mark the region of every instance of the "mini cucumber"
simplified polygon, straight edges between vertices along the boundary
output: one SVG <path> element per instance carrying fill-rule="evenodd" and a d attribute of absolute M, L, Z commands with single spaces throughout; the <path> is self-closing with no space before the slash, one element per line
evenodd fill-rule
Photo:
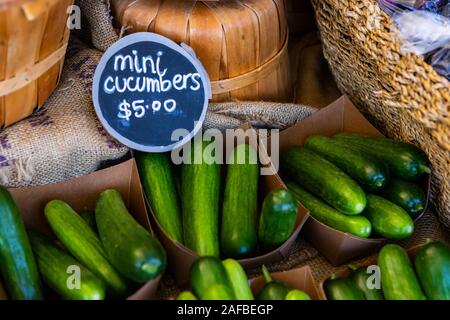
<path fill-rule="evenodd" d="M 265 197 L 262 207 L 259 228 L 259 238 L 261 247 L 268 250 L 278 247 L 287 241 L 295 229 L 295 225 L 298 213 L 297 208 L 297 203 L 295 197 L 287 190 L 280 189 L 272 191 Z"/>
<path fill-rule="evenodd" d="M 391 174 L 401 179 L 408 180 L 417 180 L 422 174 L 431 172 L 428 159 L 426 155 L 423 151 L 411 144 L 401 142 L 386 138 L 378 137 L 372 137 L 358 134 L 348 133 L 341 133 L 334 136 L 334 138 L 348 143 L 364 152 L 379 158 L 389 166 Z"/>
<path fill-rule="evenodd" d="M 414 223 L 408 213 L 395 204 L 381 197 L 367 193 L 367 205 L 364 214 L 371 223 L 373 228 L 376 233 L 388 239 L 404 239 L 410 237 L 414 231 Z"/>
<path fill-rule="evenodd" d="M 409 258 L 405 250 L 397 244 L 388 244 L 383 247 L 379 253 L 378 258 L 378 265 L 380 269 L 381 277 L 381 282 L 384 295 L 387 300 L 426 300 L 416 276 Z"/>
<path fill-rule="evenodd" d="M 382 191 L 382 196 L 401 207 L 414 219 L 424 211 L 426 203 L 426 196 L 424 192 L 420 187 L 413 183 L 396 179 L 392 179 L 385 189 Z"/>
<path fill-rule="evenodd" d="M 237 300 L 254 300 L 253 294 L 249 285 L 247 276 L 244 270 L 240 264 L 235 260 L 231 259 L 227 259 L 223 261 L 223 263 L 225 269 L 232 288 L 234 295 Z"/>
<path fill-rule="evenodd" d="M 289 291 L 285 298 L 285 300 L 311 300 L 310 296 L 304 292 L 303 291 L 294 289 L 294 290 Z"/>
<path fill-rule="evenodd" d="M 9 192 L 6 188 L 0 186 L 0 269 L 3 280 L 8 292 L 9 297 L 14 300 L 39 300 L 43 298 L 41 284 L 36 263 L 21 214 L 14 200 Z"/>
<path fill-rule="evenodd" d="M 257 210 L 259 168 L 257 155 L 253 147 L 247 144 L 239 144 L 231 153 L 229 157 L 231 161 L 228 162 L 223 204 L 221 231 L 221 245 L 222 251 L 226 257 L 237 258 L 245 258 L 254 255 L 256 251 L 258 243 Z"/>
<path fill-rule="evenodd" d="M 416 253 L 415 262 L 415 266 L 418 278 L 427 297 L 431 300 L 450 300 L 450 248 L 441 242 L 428 242 Z"/>
<path fill-rule="evenodd" d="M 97 277 L 87 268 L 57 246 L 49 239 L 44 235 L 34 232 L 30 232 L 29 235 L 33 250 L 35 254 L 38 265 L 39 271 L 45 284 L 65 299 L 76 300 L 103 300 L 105 297 L 105 283 Z M 72 288 L 69 286 L 70 280 L 75 274 L 70 272 L 76 272 L 80 277 L 78 281 L 79 287 L 74 283 Z"/>
<path fill-rule="evenodd" d="M 279 282 L 273 280 L 269 272 L 264 265 L 262 268 L 263 275 L 266 283 L 262 289 L 259 293 L 257 297 L 258 300 L 284 300 L 289 292 L 289 288 L 283 283 Z"/>
<path fill-rule="evenodd" d="M 374 192 L 383 189 L 389 180 L 389 171 L 387 165 L 374 156 L 353 148 L 344 142 L 324 136 L 316 135 L 308 137 L 305 143 L 305 146 L 331 162 L 345 172 L 367 190 Z"/>
<path fill-rule="evenodd" d="M 360 215 L 356 216 L 352 216 L 344 215 L 317 198 L 300 187 L 296 184 L 290 181 L 286 181 L 287 186 L 297 200 L 309 210 L 312 217 L 336 230 L 352 234 L 359 237 L 366 238 L 370 236 L 372 228 L 370 221 L 365 217 Z"/>
<path fill-rule="evenodd" d="M 336 209 L 341 212 L 348 215 L 358 215 L 363 211 L 366 205 L 366 199 L 364 191 L 356 182 L 340 169 L 330 162 L 309 149 L 302 147 L 291 147 L 281 156 L 281 168 L 284 175 L 306 189 L 322 199 Z"/>
<path fill-rule="evenodd" d="M 202 143 L 194 143 L 192 149 L 191 158 L 193 158 L 191 164 L 183 164 L 182 171 L 182 203 L 184 235 L 184 244 L 200 256 L 212 256 L 219 257 L 220 253 L 219 236 L 219 207 L 220 185 L 220 166 L 214 162 L 214 157 L 205 151 L 211 143 L 203 141 Z M 202 160 L 201 163 L 195 163 L 196 158 Z"/>
<path fill-rule="evenodd" d="M 189 300 L 193 301 L 194 300 L 199 300 L 189 291 L 183 291 L 177 296 L 176 300 Z"/>
<path fill-rule="evenodd" d="M 324 289 L 328 300 L 366 300 L 365 297 L 364 292 L 360 290 L 352 280 L 348 278 L 338 278 L 334 275 L 324 283 Z"/>
<path fill-rule="evenodd" d="M 99 238 L 84 220 L 65 202 L 58 200 L 48 202 L 45 208 L 45 215 L 50 226 L 57 237 L 74 257 L 83 264 L 97 276 L 104 281 L 113 296 L 124 296 L 127 292 L 127 287 L 126 283 L 110 263 L 104 250 Z"/>
<path fill-rule="evenodd" d="M 194 294 L 202 300 L 234 300 L 235 298 L 231 284 L 224 266 L 223 265 L 221 260 L 215 257 L 200 257 L 193 265 L 191 271 L 191 284 Z"/>
<path fill-rule="evenodd" d="M 367 300 L 384 300 L 384 297 L 381 288 L 368 288 L 368 284 L 370 280 L 371 274 L 368 273 L 366 267 L 357 268 L 351 265 L 347 266 L 352 270 L 352 272 L 350 277 L 358 288 L 363 292 Z"/>
<path fill-rule="evenodd" d="M 135 155 L 143 187 L 146 195 L 156 219 L 168 236 L 175 241 L 183 244 L 182 225 L 182 216 L 178 199 L 175 179 L 172 170 L 169 155 L 160 153 L 145 153 L 137 152 Z"/>
<path fill-rule="evenodd" d="M 164 250 L 158 240 L 145 229 L 131 216 L 126 207 L 119 192 L 115 190 L 111 189 L 101 193 L 96 206 L 96 221 L 101 241 L 110 262 L 122 274 L 129 279 L 139 283 L 144 283 L 154 279 L 161 275 L 165 268 L 166 264 L 166 255 Z"/>

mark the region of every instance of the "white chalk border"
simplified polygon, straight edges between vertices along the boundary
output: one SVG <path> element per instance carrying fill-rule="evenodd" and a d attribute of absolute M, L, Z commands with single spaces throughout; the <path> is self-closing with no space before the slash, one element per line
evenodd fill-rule
<path fill-rule="evenodd" d="M 103 55 L 96 69 L 93 80 L 93 103 L 97 116 L 108 133 L 124 145 L 136 150 L 146 152 L 159 153 L 171 151 L 182 146 L 194 137 L 202 127 L 205 119 L 209 101 L 212 97 L 211 86 L 208 74 L 199 60 L 195 57 L 194 52 L 190 47 L 185 44 L 179 45 L 167 38 L 157 34 L 148 32 L 141 32 L 129 35 L 121 39 L 110 47 Z M 99 101 L 99 92 L 100 80 L 107 63 L 118 51 L 128 46 L 139 42 L 156 42 L 168 47 L 178 52 L 191 62 L 201 77 L 203 84 L 205 99 L 201 116 L 193 130 L 185 137 L 182 140 L 166 146 L 148 146 L 137 143 L 126 138 L 110 126 L 103 115 Z"/>

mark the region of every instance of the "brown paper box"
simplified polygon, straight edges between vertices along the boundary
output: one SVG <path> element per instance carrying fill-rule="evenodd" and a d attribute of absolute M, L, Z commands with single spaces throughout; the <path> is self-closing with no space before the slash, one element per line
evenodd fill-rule
<path fill-rule="evenodd" d="M 86 211 L 94 211 L 97 200 L 101 192 L 107 189 L 115 189 L 120 192 L 126 205 L 130 212 L 142 226 L 151 231 L 150 225 L 147 216 L 147 211 L 139 178 L 134 158 L 121 164 L 75 179 L 60 183 L 26 188 L 9 189 L 15 200 L 23 216 L 24 222 L 27 228 L 45 233 L 53 238 L 55 238 L 46 221 L 44 214 L 44 208 L 47 203 L 52 200 L 57 199 L 65 201 L 77 212 Z M 145 284 L 137 291 L 127 298 L 131 300 L 142 300 L 151 299 L 154 295 L 157 289 L 160 278 L 158 278 Z M 0 286 L 0 298 L 2 295 L 2 291 Z"/>
<path fill-rule="evenodd" d="M 150 220 L 168 254 L 169 266 L 175 277 L 176 281 L 179 285 L 184 285 L 189 281 L 191 265 L 199 258 L 197 254 L 183 245 L 169 238 L 158 223 L 150 208 Z M 268 264 L 280 261 L 287 257 L 289 250 L 297 238 L 302 228 L 309 217 L 308 211 L 299 204 L 298 207 L 298 213 L 295 230 L 288 240 L 280 247 L 268 253 L 256 257 L 238 260 L 245 269 L 250 269 L 262 266 L 264 264 Z M 272 168 L 273 175 L 261 176 L 259 180 L 259 206 L 258 210 L 260 211 L 260 206 L 264 198 L 269 192 L 273 190 L 285 188 L 280 177 L 276 173 L 276 171 Z M 260 152 L 259 156 L 263 163 L 268 163 L 270 160 L 264 147 L 260 145 Z M 245 130 L 252 127 L 249 125 L 244 125 L 239 128 Z M 229 155 L 225 155 L 224 160 Z M 148 207 L 151 208 L 150 202 Z"/>
<path fill-rule="evenodd" d="M 309 266 L 305 266 L 303 267 L 283 272 L 271 273 L 271 275 L 274 281 L 278 281 L 284 283 L 291 289 L 295 289 L 300 290 L 308 294 L 312 300 L 325 300 L 325 295 L 317 287 Z M 264 276 L 261 276 L 250 280 L 250 285 L 253 292 L 256 296 L 259 293 L 265 284 Z"/>
<path fill-rule="evenodd" d="M 368 122 L 347 97 L 343 96 L 327 107 L 319 111 L 280 133 L 280 155 L 290 147 L 303 145 L 305 140 L 311 135 L 318 134 L 329 136 L 342 132 L 347 132 L 365 134 L 373 136 L 383 136 L 380 132 Z M 344 263 L 357 257 L 370 254 L 386 242 L 386 239 L 378 238 L 365 239 L 333 229 L 315 219 L 311 216 L 305 225 L 303 234 L 307 240 L 327 258 L 332 265 L 336 266 Z M 427 193 L 427 205 L 429 197 L 429 187 L 430 179 L 428 174 L 420 183 Z M 424 214 L 422 213 L 415 221 L 417 221 Z"/>
<path fill-rule="evenodd" d="M 353 264 L 353 265 L 358 268 L 363 267 L 367 267 L 371 265 L 377 265 L 377 260 L 378 254 L 367 259 L 366 258 L 364 262 Z M 414 262 L 415 256 L 418 251 L 423 245 L 424 244 L 421 244 L 413 247 L 407 250 L 408 255 L 411 261 L 413 266 L 414 266 Z M 349 268 L 346 267 L 341 269 L 334 273 L 338 278 L 345 278 L 351 275 L 351 272 Z M 331 277 L 331 275 L 329 275 L 329 277 L 321 282 L 319 286 L 319 291 L 320 295 L 324 297 L 325 300 L 327 300 L 326 295 L 324 288 L 324 285 L 327 279 Z"/>

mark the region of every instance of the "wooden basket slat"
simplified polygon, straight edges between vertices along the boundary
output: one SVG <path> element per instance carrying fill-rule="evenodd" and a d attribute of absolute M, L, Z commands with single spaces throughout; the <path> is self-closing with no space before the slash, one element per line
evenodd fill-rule
<path fill-rule="evenodd" d="M 43 36 L 47 15 L 42 15 L 31 21 L 23 14 L 22 8 L 18 7 L 9 10 L 7 18 L 7 29 L 10 34 L 8 42 L 8 51 L 6 59 L 6 78 L 10 78 L 33 66 L 39 57 L 40 44 Z M 4 126 L 7 126 L 31 114 L 37 102 L 37 85 L 34 81 L 11 94 L 7 95 L 5 99 L 6 110 Z"/>
<path fill-rule="evenodd" d="M 211 81 L 215 81 L 220 79 L 222 48 L 224 37 L 220 22 L 216 18 L 209 8 L 202 4 L 198 4 L 194 9 L 191 15 L 189 22 L 190 27 L 189 32 L 189 45 L 196 49 L 196 53 L 199 58 L 208 72 Z M 205 41 L 209 44 L 207 46 L 203 45 Z"/>
<path fill-rule="evenodd" d="M 0 11 L 0 40 L 0 55 L 0 81 L 5 79 L 6 73 L 6 62 L 7 50 L 8 36 L 6 26 L 6 11 Z M 5 101 L 4 97 L 0 97 L 0 127 L 4 127 L 3 126 L 5 119 Z"/>
<path fill-rule="evenodd" d="M 39 61 L 41 61 L 50 55 L 62 45 L 65 40 L 66 31 L 65 26 L 67 22 L 67 17 L 61 14 L 65 10 L 72 4 L 73 0 L 61 0 L 56 3 L 49 11 L 47 23 L 41 45 L 40 52 Z M 47 99 L 48 99 L 57 83 L 59 78 L 62 61 L 53 66 L 38 79 L 38 107 L 42 106 Z"/>
<path fill-rule="evenodd" d="M 225 3 L 219 2 L 205 2 L 206 5 L 212 8 L 217 18 L 221 22 L 225 35 L 225 39 L 227 46 L 226 55 L 230 63 L 226 64 L 228 73 L 226 78 L 232 78 L 241 75 L 249 70 L 255 69 L 258 65 L 259 55 L 258 51 L 259 45 L 259 29 L 258 20 L 253 11 L 243 5 L 238 1 L 233 0 Z M 258 87 L 256 83 L 253 85 L 244 87 L 238 90 L 231 91 L 231 98 L 240 100 L 251 99 L 258 94 Z"/>
<path fill-rule="evenodd" d="M 151 24 L 157 16 L 159 9 L 162 0 L 156 0 L 151 2 L 143 0 L 139 0 L 135 2 L 126 10 L 126 7 L 123 7 L 122 3 L 119 3 L 120 7 L 119 6 L 118 10 L 122 10 L 126 11 L 122 14 L 122 21 L 123 25 L 129 26 L 133 32 L 141 32 L 150 31 L 149 29 Z"/>
<path fill-rule="evenodd" d="M 188 25 L 189 17 L 191 14 L 192 10 L 196 3 L 194 1 L 176 0 L 164 1 L 160 7 L 155 22 L 155 33 L 162 34 L 176 42 L 182 42 L 187 43 Z"/>

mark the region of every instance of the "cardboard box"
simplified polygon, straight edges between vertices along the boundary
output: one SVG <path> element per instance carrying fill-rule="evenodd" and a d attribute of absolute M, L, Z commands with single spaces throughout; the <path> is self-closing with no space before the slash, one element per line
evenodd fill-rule
<path fill-rule="evenodd" d="M 159 224 L 150 209 L 151 214 L 150 216 L 151 222 L 168 254 L 169 262 L 169 266 L 178 284 L 183 285 L 189 281 L 191 265 L 198 259 L 198 255 L 193 251 L 181 244 L 170 239 Z M 298 213 L 295 230 L 288 240 L 278 248 L 272 251 L 256 257 L 238 260 L 245 269 L 250 269 L 262 266 L 264 264 L 268 264 L 280 261 L 287 257 L 289 250 L 297 238 L 302 228 L 309 217 L 309 213 L 304 207 L 298 204 Z M 260 176 L 259 183 L 259 201 L 258 212 L 260 212 L 261 204 L 264 198 L 270 191 L 285 188 L 280 177 L 276 173 L 276 171 L 271 164 L 270 167 L 271 175 Z M 259 145 L 260 151 L 259 155 L 263 163 L 269 163 L 270 159 L 267 154 L 267 152 L 263 146 Z M 245 125 L 239 128 L 245 130 L 252 128 L 249 125 Z M 224 153 L 224 159 L 228 158 L 228 154 Z M 255 149 L 259 146 L 254 145 Z M 252 144 L 252 138 L 249 143 Z M 225 181 L 225 175 L 224 177 L 222 181 Z M 151 208 L 150 202 L 148 207 Z"/>
<path fill-rule="evenodd" d="M 290 147 L 303 145 L 305 140 L 311 135 L 318 134 L 329 136 L 342 132 L 358 133 L 381 137 L 382 135 L 378 130 L 369 123 L 345 95 L 327 107 L 319 111 L 280 133 L 280 155 Z M 318 221 L 311 216 L 305 225 L 303 233 L 305 237 L 320 253 L 324 255 L 331 264 L 335 266 L 340 265 L 357 257 L 369 255 L 375 251 L 386 242 L 386 239 L 378 238 L 372 238 L 366 239 L 336 230 Z M 428 205 L 430 177 L 427 174 L 420 183 L 427 193 L 427 203 Z M 422 214 L 414 220 L 418 221 L 426 210 L 426 207 Z"/>
<path fill-rule="evenodd" d="M 312 275 L 311 269 L 308 265 L 303 267 L 294 269 L 287 271 L 281 272 L 271 273 L 273 280 L 282 282 L 286 284 L 290 289 L 297 289 L 302 291 L 308 294 L 312 300 L 325 300 L 325 296 L 323 291 L 319 290 Z M 264 276 L 261 276 L 250 280 L 250 285 L 253 292 L 256 296 L 259 293 L 265 284 Z"/>
<path fill-rule="evenodd" d="M 366 259 L 362 262 L 357 263 L 353 264 L 354 266 L 359 268 L 362 267 L 367 267 L 371 265 L 377 265 L 377 261 L 378 255 L 375 255 L 371 257 L 367 259 Z M 418 251 L 424 244 L 422 244 L 413 247 L 407 250 L 407 252 L 411 261 L 412 265 L 413 266 L 414 266 L 414 262 L 415 256 Z M 345 278 L 350 276 L 351 272 L 349 268 L 347 267 L 346 267 L 341 269 L 334 273 L 338 278 Z M 327 278 L 320 282 L 319 288 L 319 292 L 321 296 L 323 296 L 325 300 L 328 300 L 325 292 L 324 285 L 327 279 L 329 279 L 332 275 L 330 274 Z"/>
<path fill-rule="evenodd" d="M 75 179 L 66 181 L 61 183 L 25 188 L 9 189 L 17 204 L 23 216 L 24 222 L 27 228 L 45 233 L 52 238 L 56 239 L 46 221 L 44 214 L 44 207 L 50 200 L 59 199 L 65 201 L 77 212 L 86 211 L 94 211 L 97 199 L 102 191 L 110 188 L 115 189 L 120 192 L 129 211 L 143 227 L 151 231 L 150 224 L 147 217 L 147 211 L 135 161 L 132 159 L 121 164 Z M 144 285 L 127 299 L 133 300 L 142 300 L 151 299 L 154 295 L 157 289 L 160 277 Z M 2 295 L 2 291 L 0 287 L 0 298 Z"/>

